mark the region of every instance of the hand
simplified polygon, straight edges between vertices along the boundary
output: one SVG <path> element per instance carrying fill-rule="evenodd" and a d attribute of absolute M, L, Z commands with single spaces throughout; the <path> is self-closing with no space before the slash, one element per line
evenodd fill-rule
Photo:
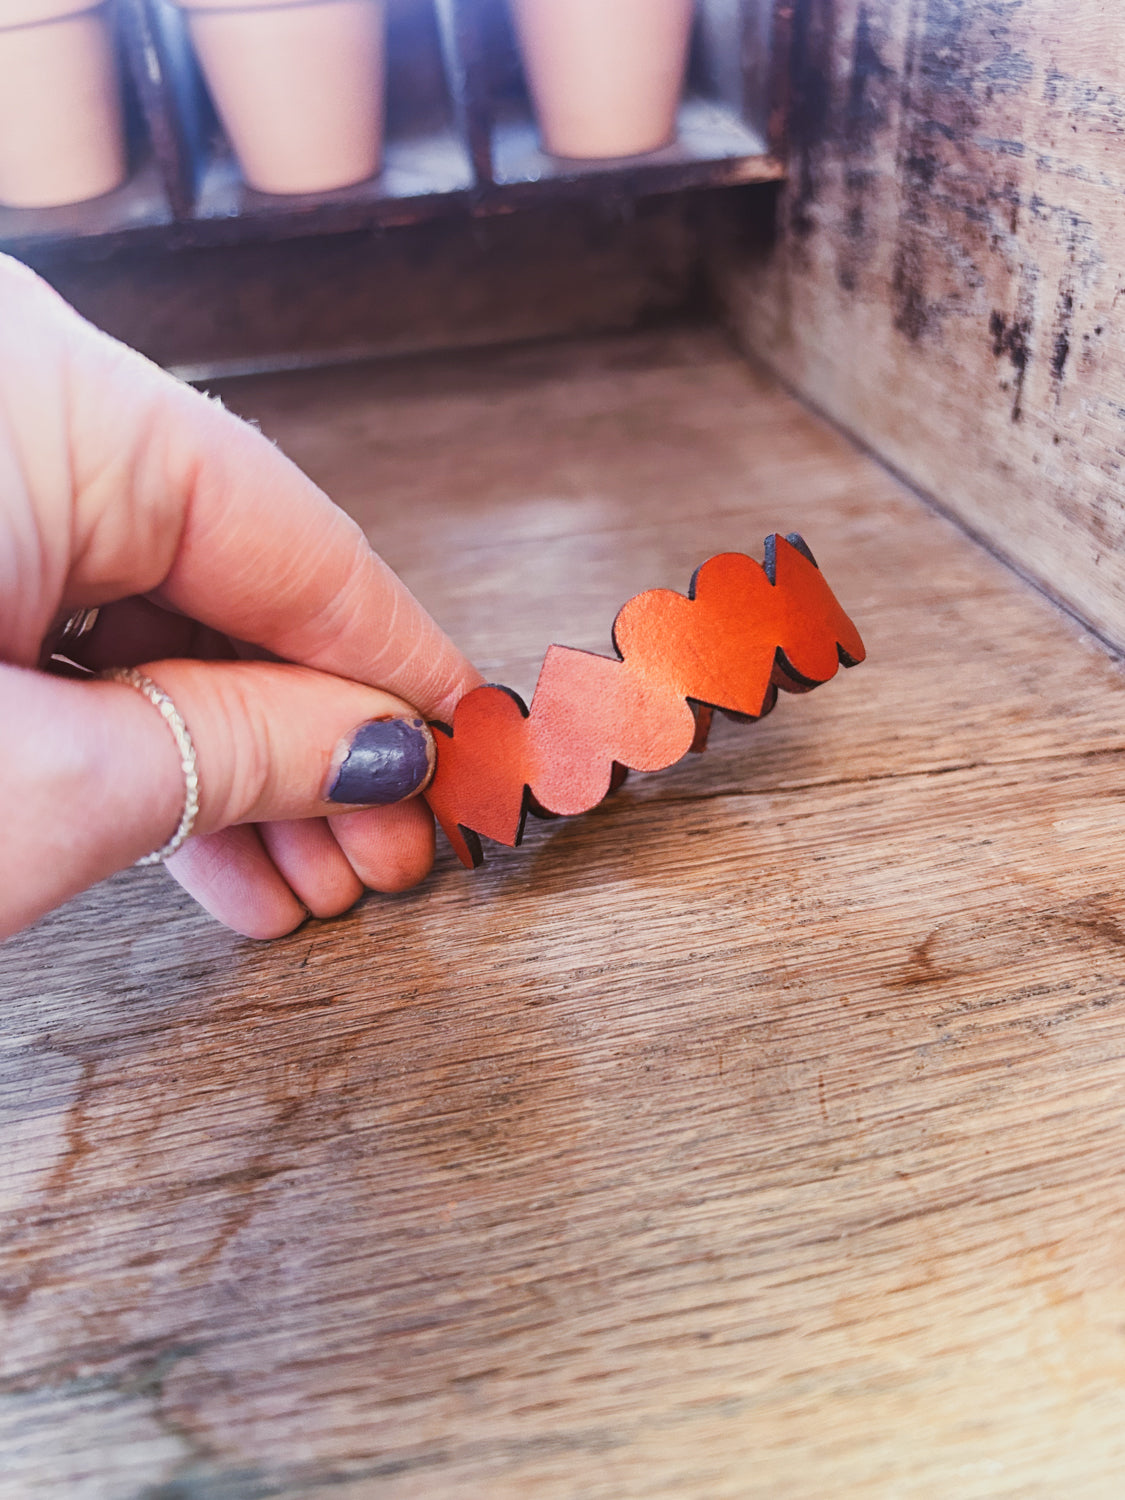
<path fill-rule="evenodd" d="M 433 820 L 420 798 L 350 811 L 388 793 L 363 776 L 359 749 L 337 775 L 359 725 L 393 716 L 408 721 L 397 738 L 414 752 L 391 762 L 393 795 L 418 790 L 428 731 L 415 732 L 418 716 L 448 718 L 457 699 L 481 678 L 369 546 L 360 530 L 258 432 L 85 323 L 27 268 L 0 258 L 0 937 L 164 843 L 178 824 L 185 784 L 173 736 L 157 711 L 132 686 L 53 675 L 52 651 L 63 650 L 83 667 L 140 666 L 173 699 L 195 742 L 202 787 L 196 833 L 169 862 L 170 871 L 208 910 L 239 932 L 259 938 L 284 934 L 306 918 L 343 912 L 367 887 L 390 892 L 418 882 L 433 863 Z M 78 642 L 60 644 L 62 622 L 83 606 L 101 608 L 95 628 Z"/>

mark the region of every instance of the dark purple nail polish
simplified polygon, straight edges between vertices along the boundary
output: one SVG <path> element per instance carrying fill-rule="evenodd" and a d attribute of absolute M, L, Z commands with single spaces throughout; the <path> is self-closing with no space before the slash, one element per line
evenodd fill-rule
<path fill-rule="evenodd" d="M 431 733 L 422 718 L 401 719 L 389 718 L 369 721 L 359 726 L 341 748 L 343 757 L 326 799 L 339 804 L 387 805 L 399 802 L 424 787 L 432 772 L 436 752 Z"/>

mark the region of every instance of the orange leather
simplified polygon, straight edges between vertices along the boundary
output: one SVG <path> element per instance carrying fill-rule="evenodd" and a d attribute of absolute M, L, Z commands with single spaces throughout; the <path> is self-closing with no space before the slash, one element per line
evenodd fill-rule
<path fill-rule="evenodd" d="M 621 767 L 645 772 L 667 768 L 690 749 L 703 750 L 714 708 L 757 719 L 772 708 L 778 689 L 801 693 L 833 677 L 840 662 L 849 667 L 864 659 L 865 651 L 857 630 L 834 597 L 800 536 L 766 540 L 765 566 L 737 552 L 714 556 L 696 572 L 688 597 L 662 588 L 637 595 L 619 611 L 612 634 L 619 660 L 555 645 L 548 649 L 529 711 L 516 694 L 501 686 L 485 686 L 466 695 L 456 707 L 452 730 L 437 725 L 438 765 L 425 797 L 463 864 L 480 864 L 479 834 L 511 846 L 520 843 L 527 811 L 565 816 L 589 810 L 621 779 Z"/>

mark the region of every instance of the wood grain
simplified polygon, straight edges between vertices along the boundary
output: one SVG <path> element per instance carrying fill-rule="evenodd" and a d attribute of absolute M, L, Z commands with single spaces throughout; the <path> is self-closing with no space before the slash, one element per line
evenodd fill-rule
<path fill-rule="evenodd" d="M 1062 10 L 1035 0 L 807 0 L 795 9 L 790 175 L 774 242 L 749 246 L 730 222 L 716 255 L 729 314 L 748 347 L 997 550 L 1120 645 L 1125 642 L 1125 513 L 1122 506 L 1122 391 L 1125 384 L 1125 139 L 1125 35 L 1112 8 L 1087 0 Z"/>
<path fill-rule="evenodd" d="M 819 1497 L 1116 1497 L 1125 1455 L 1125 1043 L 1121 668 L 1094 640 L 702 330 L 231 382 L 222 391 L 359 515 L 385 553 L 494 676 L 525 688 L 549 639 L 601 648 L 612 607 L 644 586 L 681 585 L 697 557 L 795 527 L 805 534 L 869 646 L 867 663 L 752 729 L 718 726 L 707 756 L 627 787 L 585 819 L 542 825 L 470 876 L 444 850 L 429 884 L 266 946 L 235 939 L 200 914 L 158 871 L 122 874 L 4 947 L 0 1015 L 0 1469 L 13 1494 L 147 1500 L 409 1500 Z"/>

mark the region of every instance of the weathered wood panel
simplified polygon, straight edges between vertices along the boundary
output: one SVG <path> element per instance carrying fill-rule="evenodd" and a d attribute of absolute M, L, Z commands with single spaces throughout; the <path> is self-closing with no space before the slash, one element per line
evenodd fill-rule
<path fill-rule="evenodd" d="M 445 853 L 430 884 L 264 946 L 224 933 L 156 870 L 124 874 L 3 947 L 0 983 L 0 1491 L 31 1500 L 822 1500 L 826 1495 L 901 1500 L 1117 1500 L 1125 1458 L 1125 1029 L 1121 668 L 1091 638 L 710 335 L 623 339 L 230 383 L 222 391 L 345 501 L 421 595 L 492 674 L 526 690 L 548 639 L 605 650 L 614 607 L 645 585 L 682 586 L 701 557 L 794 524 L 805 531 L 868 640 L 867 663 L 754 727 L 721 725 L 706 756 L 627 787 L 587 819 L 534 825 L 527 845 L 468 875 Z"/>
<path fill-rule="evenodd" d="M 1002 553 L 1121 645 L 1125 640 L 1125 29 L 1117 6 L 1086 0 L 1064 7 L 1041 0 L 801 0 L 796 8 L 790 182 L 781 202 L 776 240 L 751 247 L 728 232 L 718 256 L 723 294 L 742 339 L 799 390 Z"/>
<path fill-rule="evenodd" d="M 66 248 L 26 257 L 86 318 L 161 363 L 185 372 L 280 367 L 367 355 L 390 355 L 628 327 L 691 307 L 702 290 L 699 228 L 690 193 L 628 203 L 602 200 L 478 220 L 460 218 L 363 233 L 170 252 L 123 249 L 107 256 Z"/>

